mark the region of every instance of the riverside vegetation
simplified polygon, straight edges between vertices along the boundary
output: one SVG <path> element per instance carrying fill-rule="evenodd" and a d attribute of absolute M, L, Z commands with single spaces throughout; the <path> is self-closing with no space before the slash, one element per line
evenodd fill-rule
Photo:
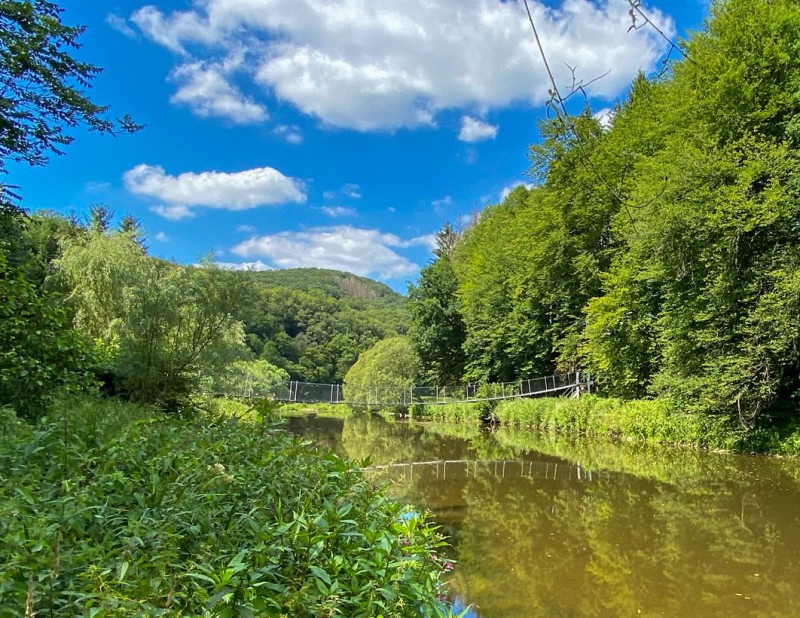
<path fill-rule="evenodd" d="M 233 422 L 226 416 L 181 419 L 154 412 L 151 407 L 87 399 L 65 401 L 34 426 L 19 420 L 9 408 L 0 408 L 0 592 L 0 616 L 37 615 L 80 616 L 320 616 L 335 612 L 350 616 L 446 616 L 439 579 L 449 565 L 437 556 L 444 540 L 422 516 L 387 498 L 383 490 L 366 480 L 354 464 L 284 433 L 267 417 L 252 423 Z"/>
<path fill-rule="evenodd" d="M 198 393 L 244 378 L 261 386 L 308 375 L 311 365 L 334 379 L 368 345 L 403 328 L 400 297 L 381 285 L 341 273 L 308 271 L 295 274 L 295 281 L 328 281 L 325 293 L 282 288 L 291 274 L 274 279 L 216 269 L 207 259 L 201 266 L 186 267 L 150 257 L 140 224 L 130 215 L 117 223 L 108 207 L 95 204 L 86 220 L 25 211 L 11 187 L 0 184 L 0 616 L 318 616 L 340 614 L 357 617 L 447 616 L 441 576 L 453 567 L 441 557 L 443 538 L 425 516 L 390 499 L 353 464 L 279 430 L 267 405 L 246 419 Z M 101 69 L 71 57 L 83 29 L 62 24 L 60 7 L 47 0 L 9 0 L 0 11 L 0 78 L 3 86 L 0 137 L 0 174 L 10 159 L 41 166 L 72 141 L 68 129 L 80 124 L 104 134 L 140 130 L 129 117 L 115 123 L 84 92 Z"/>

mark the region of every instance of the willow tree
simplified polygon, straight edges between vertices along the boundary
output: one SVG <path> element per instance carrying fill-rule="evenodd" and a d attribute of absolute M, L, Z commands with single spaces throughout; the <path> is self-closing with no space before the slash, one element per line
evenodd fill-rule
<path fill-rule="evenodd" d="M 419 375 L 419 362 L 408 337 L 398 336 L 382 340 L 359 355 L 358 359 L 345 376 L 344 385 L 345 401 L 360 406 L 367 406 L 371 408 L 393 407 L 406 401 L 409 388 L 413 386 Z"/>
<path fill-rule="evenodd" d="M 67 299 L 73 308 L 76 328 L 93 339 L 105 363 L 98 371 L 114 384 L 114 388 L 141 402 L 160 403 L 172 407 L 199 385 L 203 374 L 213 374 L 217 368 L 244 355 L 243 326 L 233 315 L 242 304 L 245 292 L 241 277 L 236 273 L 205 264 L 199 267 L 184 267 L 147 256 L 133 235 L 123 232 L 107 232 L 97 229 L 67 248 L 57 264 L 63 285 L 69 292 Z"/>

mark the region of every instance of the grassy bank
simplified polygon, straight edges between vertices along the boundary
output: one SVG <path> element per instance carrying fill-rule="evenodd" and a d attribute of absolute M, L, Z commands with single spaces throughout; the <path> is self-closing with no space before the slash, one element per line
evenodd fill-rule
<path fill-rule="evenodd" d="M 445 611 L 437 599 L 443 563 L 435 554 L 442 541 L 434 529 L 370 484 L 353 465 L 325 451 L 289 437 L 270 423 L 235 422 L 222 418 L 177 419 L 118 402 L 83 400 L 63 405 L 35 427 L 21 421 L 8 408 L 0 408 L 0 616 L 318 616 L 329 615 L 364 616 L 440 616 Z"/>
<path fill-rule="evenodd" d="M 547 398 L 502 400 L 490 408 L 484 403 L 433 406 L 423 411 L 426 419 L 444 422 L 476 423 L 489 417 L 506 426 L 532 429 L 543 432 L 579 435 L 603 436 L 613 439 L 623 439 L 747 452 L 758 452 L 795 456 L 800 455 L 800 429 L 791 414 L 775 417 L 754 428 L 747 428 L 730 417 L 686 413 L 672 408 L 666 400 L 626 400 L 593 396 L 585 396 L 580 398 Z"/>

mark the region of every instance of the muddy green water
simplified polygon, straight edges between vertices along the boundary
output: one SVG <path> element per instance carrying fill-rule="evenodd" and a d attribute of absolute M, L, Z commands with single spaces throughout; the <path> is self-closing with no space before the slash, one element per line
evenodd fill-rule
<path fill-rule="evenodd" d="M 470 616 L 483 618 L 660 616 L 725 617 L 800 617 L 800 462 L 794 461 L 590 441 L 571 441 L 505 429 L 489 432 L 474 427 L 413 425 L 356 417 L 343 420 L 308 416 L 289 418 L 289 429 L 327 445 L 342 455 L 360 460 L 369 457 L 373 464 L 397 464 L 380 473 L 400 499 L 430 511 L 449 537 L 457 566 L 450 585 L 457 603 L 472 604 Z"/>

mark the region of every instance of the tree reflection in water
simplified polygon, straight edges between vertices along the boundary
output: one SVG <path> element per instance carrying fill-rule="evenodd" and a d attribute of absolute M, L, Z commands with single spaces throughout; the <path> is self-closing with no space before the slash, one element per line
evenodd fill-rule
<path fill-rule="evenodd" d="M 472 616 L 484 618 L 645 616 L 794 617 L 800 600 L 800 547 L 798 511 L 800 464 L 794 462 L 670 449 L 580 441 L 572 442 L 504 429 L 490 435 L 473 428 L 415 427 L 374 418 L 347 418 L 341 433 L 341 452 L 360 460 L 369 455 L 374 463 L 450 460 L 506 460 L 505 476 L 488 464 L 450 464 L 445 478 L 441 466 L 416 466 L 411 477 L 408 468 L 396 467 L 385 476 L 400 498 L 432 511 L 451 539 L 458 561 L 451 587 L 457 599 L 477 606 Z M 556 463 L 560 468 L 555 480 L 552 473 Z M 584 474 L 578 481 L 577 464 Z"/>

